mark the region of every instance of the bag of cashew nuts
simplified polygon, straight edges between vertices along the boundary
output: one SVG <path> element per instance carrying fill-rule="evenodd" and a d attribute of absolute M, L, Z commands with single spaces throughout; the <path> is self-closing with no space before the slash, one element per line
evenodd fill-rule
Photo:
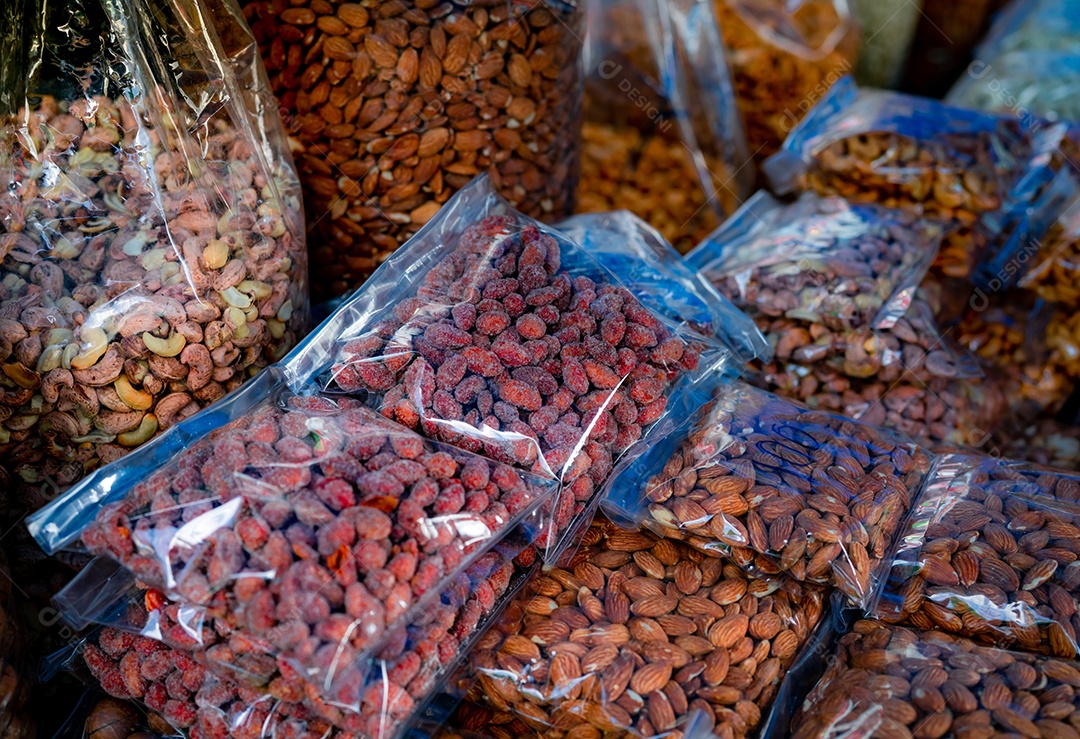
<path fill-rule="evenodd" d="M 647 220 L 684 253 L 735 209 L 752 186 L 753 168 L 745 166 L 748 154 L 711 0 L 620 0 L 594 3 L 589 11 L 582 162 L 582 177 L 578 187 L 578 212 L 595 212 L 626 208 Z"/>
<path fill-rule="evenodd" d="M 985 251 L 1032 229 L 1032 222 L 1043 222 L 1058 204 L 1057 190 L 1070 186 L 1068 168 L 1052 156 L 1061 142 L 1062 128 L 1019 117 L 974 111 L 896 92 L 858 88 L 849 77 L 836 84 L 791 133 L 781 150 L 763 165 L 774 191 L 783 194 L 802 189 L 907 210 L 954 228 L 943 245 L 939 269 L 950 277 L 968 277 Z"/>
<path fill-rule="evenodd" d="M 302 212 L 296 176 L 260 63 L 232 3 L 179 2 L 118 4 L 92 1 L 73 7 L 28 0 L 10 16 L 16 39 L 6 45 L 0 132 L 0 354 L 1 362 L 0 487 L 30 510 L 96 468 L 116 459 L 214 401 L 287 353 L 306 328 L 308 302 Z"/>
<path fill-rule="evenodd" d="M 894 540 L 933 460 L 921 446 L 898 433 L 802 405 L 739 382 L 719 384 L 709 401 L 701 405 L 695 393 L 683 393 L 674 401 L 677 412 L 701 406 L 672 431 L 647 436 L 644 446 L 649 447 L 611 482 L 606 504 L 664 536 L 683 541 L 709 555 L 728 558 L 756 576 L 785 575 L 802 582 L 834 584 L 855 605 L 866 607 L 883 575 Z"/>
<path fill-rule="evenodd" d="M 544 737 L 609 736 L 681 739 L 709 736 L 737 739 L 754 735 L 788 666 L 819 622 L 824 608 L 823 589 L 778 578 L 767 581 L 748 578 L 740 568 L 704 554 L 678 541 L 660 538 L 650 532 L 621 530 L 601 517 L 584 533 L 579 551 L 568 553 L 559 565 L 536 572 L 490 632 L 482 636 L 466 662 L 477 681 L 471 696 L 501 712 L 509 712 Z"/>
<path fill-rule="evenodd" d="M 852 632 L 841 638 L 825 677 L 813 688 L 791 725 L 791 739 L 854 739 L 858 737 L 977 737 L 1022 736 L 1034 739 L 1072 737 L 1080 720 L 1080 699 L 1075 688 L 1080 684 L 1080 667 L 1078 663 L 981 646 L 965 638 L 949 634 L 896 627 L 871 620 L 857 621 Z"/>
<path fill-rule="evenodd" d="M 458 194 L 427 229 L 384 263 L 382 270 L 310 338 L 288 371 L 321 378 L 326 391 L 360 397 L 392 420 L 434 438 L 561 482 L 553 525 L 546 530 L 542 546 L 559 548 L 574 515 L 581 512 L 620 458 L 663 413 L 673 387 L 683 382 L 693 384 L 709 374 L 739 370 L 739 363 L 718 339 L 703 336 L 686 323 L 686 316 L 651 311 L 598 260 L 563 235 L 513 211 L 483 177 Z M 680 295 L 687 285 L 674 280 L 655 284 L 653 302 Z"/>
<path fill-rule="evenodd" d="M 704 335 L 717 337 L 742 360 L 767 359 L 772 356 L 772 348 L 753 320 L 717 291 L 701 272 L 688 264 L 657 230 L 630 211 L 578 215 L 557 224 L 558 229 L 613 272 L 643 305 L 676 323 L 689 326 Z"/>
<path fill-rule="evenodd" d="M 413 236 L 452 195 L 477 175 L 487 172 L 505 197 L 531 216 L 555 220 L 571 213 L 578 171 L 582 88 L 581 43 L 584 22 L 577 2 L 556 0 L 471 0 L 440 3 L 429 0 L 395 0 L 391 2 L 333 3 L 324 1 L 247 0 L 241 4 L 258 42 L 293 145 L 309 214 L 314 294 L 321 300 L 340 295 L 360 285 L 393 250 Z"/>
<path fill-rule="evenodd" d="M 736 100 L 745 124 L 749 148 L 758 163 L 777 152 L 787 136 L 819 98 L 837 81 L 854 70 L 859 54 L 859 29 L 852 16 L 847 0 L 714 0 L 735 86 Z"/>
<path fill-rule="evenodd" d="M 851 203 L 841 198 L 805 194 L 793 204 L 783 205 L 765 192 L 758 192 L 742 209 L 687 257 L 688 263 L 755 320 L 776 351 L 774 358 L 752 363 L 745 379 L 768 390 L 796 398 L 815 409 L 832 411 L 933 441 L 954 440 L 968 427 L 987 428 L 1002 402 L 986 402 L 996 388 L 983 388 L 981 368 L 964 350 L 951 344 L 939 329 L 929 305 L 916 290 L 936 254 L 943 229 L 905 211 Z"/>
<path fill-rule="evenodd" d="M 1041 239 L 1026 271 L 1017 283 L 1019 287 L 1031 290 L 1044 299 L 1073 308 L 1080 306 L 1080 201 L 1074 201 Z"/>
<path fill-rule="evenodd" d="M 975 455 L 944 455 L 936 463 L 901 532 L 897 551 L 875 614 L 881 620 L 953 633 L 997 646 L 1076 659 L 1080 596 L 1080 562 L 1076 561 L 1080 542 L 1080 475 L 1024 462 Z"/>
<path fill-rule="evenodd" d="M 285 728 L 305 736 L 323 736 L 325 732 L 371 739 L 389 739 L 400 736 L 444 683 L 477 636 L 521 587 L 536 558 L 522 550 L 525 540 L 517 537 L 478 558 L 443 588 L 435 602 L 406 626 L 396 627 L 384 648 L 357 664 L 338 654 L 333 675 L 310 676 L 289 661 L 271 656 L 265 644 L 222 629 L 217 619 L 167 600 L 154 589 L 117 610 L 116 625 L 100 629 L 81 649 L 82 659 L 102 688 L 115 697 L 137 699 L 192 737 L 272 737 Z M 352 626 L 365 628 L 358 620 Z"/>

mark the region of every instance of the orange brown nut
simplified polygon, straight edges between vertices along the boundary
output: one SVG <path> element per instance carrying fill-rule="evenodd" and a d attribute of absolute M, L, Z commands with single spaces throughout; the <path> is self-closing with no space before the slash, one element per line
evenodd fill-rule
<path fill-rule="evenodd" d="M 505 619 L 482 640 L 470 658 L 471 671 L 479 676 L 476 694 L 497 711 L 512 713 L 546 737 L 592 736 L 595 731 L 634 736 L 682 735 L 675 727 L 692 712 L 699 711 L 716 736 L 731 739 L 752 735 L 796 653 L 821 618 L 824 591 L 780 578 L 770 582 L 748 578 L 737 566 L 703 554 L 679 542 L 659 538 L 648 532 L 624 531 L 601 519 L 585 533 L 582 548 L 562 567 L 552 568 L 535 577 L 512 605 L 517 619 Z"/>

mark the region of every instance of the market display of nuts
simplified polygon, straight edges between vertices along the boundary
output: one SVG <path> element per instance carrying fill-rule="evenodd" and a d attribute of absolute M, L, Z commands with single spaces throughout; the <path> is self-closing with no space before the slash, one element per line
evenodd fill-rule
<path fill-rule="evenodd" d="M 70 102 L 43 97 L 34 109 L 19 112 L 25 132 L 14 138 L 13 185 L 0 200 L 0 488 L 24 495 L 23 506 L 36 509 L 51 486 L 67 487 L 88 472 L 119 457 L 239 386 L 256 372 L 285 355 L 303 331 L 307 320 L 306 263 L 299 198 L 287 157 L 265 172 L 254 157 L 256 143 L 221 117 L 210 118 L 191 145 L 202 157 L 188 160 L 179 141 L 186 133 L 155 128 L 127 102 L 98 97 Z"/>
<path fill-rule="evenodd" d="M 582 77 L 580 62 L 582 15 L 573 4 L 400 0 L 356 3 L 276 0 L 251 0 L 243 4 L 293 141 L 311 226 L 313 286 L 318 298 L 334 297 L 358 286 L 393 250 L 421 228 L 454 193 L 478 174 L 488 172 L 501 193 L 523 212 L 557 221 L 571 212 L 578 167 Z"/>
<path fill-rule="evenodd" d="M 1062 657 L 1077 657 L 1080 593 L 1080 475 L 991 457 L 948 455 L 938 462 L 901 534 L 899 548 L 876 615 L 884 620 L 955 633 L 998 646 L 1050 653 Z"/>
<path fill-rule="evenodd" d="M 1080 702 L 1076 690 L 1080 683 L 1080 664 L 980 646 L 953 635 L 894 627 L 865 619 L 856 623 L 852 632 L 842 637 L 830 668 L 792 720 L 792 739 L 836 739 L 857 732 L 863 736 L 933 739 L 948 736 L 976 739 L 1005 736 L 1033 739 L 1058 739 L 1075 736 L 1080 721 Z"/>
<path fill-rule="evenodd" d="M 648 532 L 621 530 L 601 519 L 584 534 L 581 549 L 561 567 L 546 569 L 529 581 L 494 628 L 481 638 L 469 659 L 470 670 L 478 676 L 476 694 L 499 711 L 511 712 L 546 737 L 627 736 L 682 736 L 688 718 L 697 712 L 701 728 L 722 739 L 752 736 L 797 651 L 818 622 L 823 609 L 823 590 L 778 578 L 769 582 L 747 578 L 739 568 Z"/>
<path fill-rule="evenodd" d="M 209 606 L 234 636 L 268 644 L 267 653 L 293 662 L 312 680 L 335 695 L 357 689 L 343 665 L 353 665 L 367 649 L 377 646 L 392 626 L 410 621 L 440 595 L 442 587 L 480 548 L 491 544 L 554 492 L 555 484 L 466 453 L 438 448 L 346 397 L 333 402 L 316 396 L 294 396 L 261 405 L 182 452 L 175 461 L 133 488 L 122 500 L 102 507 L 94 524 L 82 534 L 88 550 L 114 558 L 141 579 L 185 603 Z M 159 542 L 164 535 L 172 542 L 164 551 Z M 178 538 L 171 534 L 180 529 L 194 533 Z"/>
<path fill-rule="evenodd" d="M 784 573 L 798 580 L 833 584 L 857 604 L 866 605 L 896 534 L 929 467 L 930 458 L 923 449 L 898 434 L 803 406 L 740 383 L 720 387 L 715 399 L 693 419 L 693 427 L 667 460 L 655 460 L 664 467 L 645 483 L 642 492 L 649 512 L 645 523 L 665 536 L 682 540 L 709 554 L 730 556 L 741 565 L 766 574 Z"/>
<path fill-rule="evenodd" d="M 808 0 L 794 4 L 768 0 L 713 0 L 731 66 L 737 104 L 743 117 L 749 147 L 759 161 L 772 155 L 810 107 L 840 78 L 853 71 L 859 53 L 859 33 L 844 0 Z"/>
<path fill-rule="evenodd" d="M 205 654 L 185 652 L 149 638 L 107 627 L 83 648 L 83 658 L 96 679 L 111 696 L 136 699 L 163 715 L 174 728 L 189 731 L 193 739 L 256 738 L 266 736 L 317 736 L 387 739 L 400 735 L 401 722 L 411 714 L 415 705 L 426 699 L 461 657 L 461 648 L 499 606 L 515 578 L 515 567 L 505 555 L 488 551 L 455 578 L 438 604 L 406 629 L 398 630 L 381 655 L 354 670 L 362 684 L 347 703 L 327 703 L 312 696 L 312 685 L 297 671 L 283 672 L 265 689 L 211 674 L 198 662 Z M 228 640 L 230 645 L 245 641 L 233 633 Z"/>
<path fill-rule="evenodd" d="M 447 253 L 425 274 L 414 295 L 393 304 L 393 316 L 341 345 L 332 373 L 332 384 L 341 391 L 374 393 L 382 413 L 402 425 L 501 462 L 531 468 L 565 484 L 550 533 L 562 532 L 609 474 L 617 458 L 663 413 L 673 381 L 697 368 L 704 340 L 693 332 L 669 329 L 624 288 L 610 283 L 604 272 L 581 252 L 529 222 L 521 223 L 508 216 L 490 216 L 446 242 Z"/>
<path fill-rule="evenodd" d="M 638 128 L 586 121 L 583 126 L 582 171 L 575 210 L 580 213 L 609 211 L 619 209 L 629 210 L 653 226 L 679 251 L 685 253 L 702 241 L 720 222 L 698 178 L 690 150 L 673 136 L 658 132 L 643 134 Z"/>

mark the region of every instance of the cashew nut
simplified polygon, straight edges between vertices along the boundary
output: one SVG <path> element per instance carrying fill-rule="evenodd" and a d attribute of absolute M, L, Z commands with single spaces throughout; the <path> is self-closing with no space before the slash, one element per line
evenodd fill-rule
<path fill-rule="evenodd" d="M 108 350 L 102 358 L 93 366 L 85 369 L 76 369 L 72 371 L 77 382 L 94 387 L 104 386 L 111 383 L 123 370 L 124 360 L 118 348 L 114 345 L 109 345 Z"/>
<path fill-rule="evenodd" d="M 29 369 L 19 362 L 5 363 L 2 368 L 4 374 L 22 388 L 34 389 L 39 386 L 41 379 L 37 372 Z"/>
<path fill-rule="evenodd" d="M 132 386 L 126 375 L 121 374 L 113 383 L 117 393 L 122 401 L 130 408 L 136 410 L 147 410 L 151 408 L 153 404 L 153 396 Z"/>
<path fill-rule="evenodd" d="M 186 343 L 185 337 L 179 333 L 172 333 L 166 340 L 147 332 L 141 336 L 147 348 L 156 355 L 163 357 L 173 357 L 179 354 L 183 349 Z"/>
<path fill-rule="evenodd" d="M 118 434 L 116 438 L 117 442 L 124 446 L 137 446 L 142 444 L 149 440 L 158 430 L 158 422 L 154 414 L 148 413 L 142 419 L 138 427 L 134 430 Z"/>
<path fill-rule="evenodd" d="M 81 333 L 82 340 L 80 353 L 71 358 L 70 365 L 73 369 L 85 369 L 94 365 L 105 353 L 108 348 L 108 337 L 103 329 L 95 326 L 83 329 Z"/>
<path fill-rule="evenodd" d="M 241 309 L 249 308 L 252 304 L 251 297 L 243 293 L 235 287 L 230 287 L 220 291 L 220 295 L 226 303 L 234 308 Z"/>
<path fill-rule="evenodd" d="M 227 263 L 230 251 L 228 244 L 220 239 L 214 239 L 203 249 L 202 258 L 207 269 L 218 269 L 222 267 Z"/>

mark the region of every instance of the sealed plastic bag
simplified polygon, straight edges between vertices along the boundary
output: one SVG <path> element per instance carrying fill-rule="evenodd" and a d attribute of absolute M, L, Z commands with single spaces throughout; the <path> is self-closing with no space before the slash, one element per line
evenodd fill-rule
<path fill-rule="evenodd" d="M 753 170 L 743 166 L 748 156 L 711 0 L 681 0 L 672 3 L 653 0 L 619 0 L 590 7 L 582 174 L 578 207 L 581 212 L 629 209 L 653 225 L 684 252 L 735 209 L 748 192 Z"/>
<path fill-rule="evenodd" d="M 811 107 L 835 82 L 854 70 L 859 50 L 859 33 L 846 0 L 714 0 L 735 84 L 736 98 L 746 126 L 748 143 L 755 160 L 761 161 L 775 153 L 787 136 Z"/>
<path fill-rule="evenodd" d="M 891 571 L 875 614 L 883 620 L 955 633 L 1001 647 L 1043 652 L 1070 658 L 1077 657 L 1077 607 L 1080 602 L 1080 563 L 1075 562 L 1080 520 L 1080 475 L 1022 462 L 980 456 L 948 455 L 937 461 L 903 529 Z"/>
<path fill-rule="evenodd" d="M 1063 210 L 1076 186 L 1068 156 L 1060 156 L 1067 144 L 1067 127 L 1013 116 L 979 112 L 894 92 L 859 88 L 848 78 L 834 86 L 792 133 L 781 150 L 763 166 L 775 190 L 782 194 L 798 189 L 899 208 L 937 220 L 952 229 L 942 246 L 942 261 L 935 267 L 949 277 L 968 278 L 984 261 L 1009 252 L 1042 233 Z"/>
<path fill-rule="evenodd" d="M 662 235 L 641 219 L 626 211 L 578 215 L 559 223 L 558 229 L 612 271 L 643 305 L 680 325 L 688 325 L 704 335 L 717 337 L 744 361 L 772 356 L 772 349 L 751 318 L 739 310 L 696 269 L 683 260 Z"/>
<path fill-rule="evenodd" d="M 711 555 L 730 557 L 754 573 L 769 574 L 783 573 L 797 580 L 833 584 L 855 603 L 864 606 L 870 599 L 895 536 L 930 465 L 930 457 L 922 448 L 899 434 L 825 412 L 815 411 L 740 382 L 719 386 L 713 400 L 691 415 L 675 432 L 650 438 L 651 447 L 612 482 L 612 502 L 665 536 L 681 540 Z"/>
<path fill-rule="evenodd" d="M 230 2 L 211 10 L 204 2 L 118 5 L 91 1 L 55 6 L 28 0 L 12 13 L 2 94 L 0 146 L 0 346 L 3 423 L 0 427 L 0 485 L 33 509 L 43 504 L 43 494 L 70 484 L 216 400 L 288 352 L 307 327 L 306 254 L 297 180 L 263 72 Z"/>
<path fill-rule="evenodd" d="M 688 262 L 754 320 L 775 349 L 775 360 L 753 364 L 745 379 L 768 390 L 799 399 L 815 409 L 840 412 L 851 417 L 935 441 L 957 440 L 971 427 L 987 428 L 1003 403 L 988 401 L 997 389 L 983 386 L 980 367 L 963 350 L 950 344 L 935 322 L 931 307 L 915 291 L 935 256 L 942 229 L 903 211 L 851 203 L 840 198 L 805 194 L 792 205 L 783 205 L 762 191 L 688 256 Z"/>
<path fill-rule="evenodd" d="M 877 621 L 861 620 L 840 641 L 825 677 L 814 688 L 790 726 L 792 739 L 855 739 L 859 737 L 1025 736 L 1038 737 L 1071 736 L 1080 717 L 1080 700 L 1075 689 L 1080 677 L 1080 664 L 980 646 L 954 635 L 892 627 Z"/>
<path fill-rule="evenodd" d="M 578 170 L 581 114 L 583 14 L 577 2 L 514 2 L 499 0 L 440 3 L 415 0 L 380 3 L 287 2 L 283 0 L 246 0 L 242 5 L 260 48 L 293 143 L 310 218 L 313 286 L 317 298 L 332 298 L 360 285 L 396 247 L 408 240 L 458 191 L 477 175 L 487 172 L 505 197 L 531 216 L 556 220 L 571 213 Z"/>
<path fill-rule="evenodd" d="M 1025 274 L 1019 281 L 1019 286 L 1033 291 L 1041 297 L 1074 308 L 1080 306 L 1080 201 L 1074 201 L 1042 238 Z"/>
<path fill-rule="evenodd" d="M 599 518 L 583 536 L 581 549 L 559 565 L 536 574 L 469 658 L 470 669 L 479 678 L 476 694 L 497 710 L 511 713 L 545 737 L 575 737 L 588 731 L 639 738 L 699 736 L 742 737 L 752 735 L 797 651 L 817 625 L 823 610 L 822 590 L 809 585 L 748 579 L 737 567 L 706 556 L 677 541 L 659 539 L 650 532 L 622 530 Z"/>

